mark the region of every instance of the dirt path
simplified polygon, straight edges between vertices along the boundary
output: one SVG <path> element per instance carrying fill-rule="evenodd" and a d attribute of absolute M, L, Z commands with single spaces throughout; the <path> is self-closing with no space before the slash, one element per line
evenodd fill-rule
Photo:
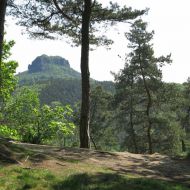
<path fill-rule="evenodd" d="M 102 152 L 96 151 L 85 151 L 87 150 L 79 151 L 78 149 L 66 150 L 64 149 L 57 152 L 59 156 L 72 159 L 78 159 L 89 164 L 101 165 L 110 169 L 111 170 L 116 172 L 120 174 L 135 174 L 140 177 L 145 177 L 159 179 L 163 179 L 169 181 L 174 181 L 182 183 L 190 184 L 190 160 L 171 159 L 170 157 L 162 155 L 156 153 L 152 155 L 132 154 L 127 152 L 119 153 Z"/>
<path fill-rule="evenodd" d="M 48 168 L 49 167 L 54 169 L 63 166 L 67 167 L 72 163 L 77 163 L 89 165 L 95 168 L 100 166 L 119 174 L 130 175 L 135 175 L 138 177 L 144 177 L 158 179 L 163 179 L 169 181 L 174 181 L 180 183 L 184 183 L 190 186 L 190 160 L 171 159 L 170 157 L 162 155 L 156 153 L 152 155 L 133 154 L 126 152 L 118 152 L 114 153 L 110 152 L 95 151 L 91 150 L 91 151 L 84 149 L 72 148 L 68 148 L 60 149 L 56 147 L 47 146 L 43 145 L 36 145 L 21 143 L 14 144 L 15 146 L 25 148 L 25 149 L 34 151 L 33 155 L 23 158 L 33 162 L 34 166 L 43 165 Z"/>

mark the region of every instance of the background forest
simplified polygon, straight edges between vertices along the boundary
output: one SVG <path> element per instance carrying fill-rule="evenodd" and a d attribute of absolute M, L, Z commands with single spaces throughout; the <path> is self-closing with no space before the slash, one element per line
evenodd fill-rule
<path fill-rule="evenodd" d="M 59 190 L 63 189 L 72 190 L 127 190 L 187 190 L 190 186 L 190 167 L 189 163 L 190 147 L 190 79 L 182 84 L 164 82 L 162 74 L 164 67 L 173 63 L 171 54 L 157 56 L 154 51 L 153 40 L 154 32 L 149 29 L 148 23 L 143 21 L 142 17 L 148 13 L 148 9 L 140 10 L 111 2 L 106 6 L 97 0 L 0 0 L 0 180 L 0 190 Z M 15 41 L 6 41 L 6 34 L 4 29 L 6 17 L 16 18 L 17 25 L 21 25 L 31 39 L 67 39 L 71 46 L 80 46 L 80 73 L 71 68 L 69 61 L 59 56 L 50 56 L 43 54 L 36 57 L 24 72 L 16 73 L 16 69 L 20 63 L 11 60 L 11 51 Z M 106 36 L 108 29 L 119 24 L 126 27 L 124 34 L 126 42 L 125 49 L 126 53 L 125 57 L 120 57 L 125 66 L 118 72 L 112 72 L 115 81 L 97 81 L 90 77 L 89 60 L 91 55 L 90 51 L 99 46 L 110 48 L 114 39 Z M 105 61 L 102 56 L 102 66 Z M 102 68 L 97 66 L 100 72 Z"/>
<path fill-rule="evenodd" d="M 90 79 L 91 86 L 90 99 L 90 130 L 91 148 L 100 150 L 123 151 L 128 151 L 134 153 L 152 153 L 157 152 L 172 155 L 178 155 L 184 153 L 188 154 L 190 143 L 189 139 L 190 127 L 190 82 L 189 78 L 184 84 L 168 83 L 162 81 L 162 67 L 172 62 L 171 55 L 155 57 L 152 42 L 154 31 L 147 31 L 147 24 L 141 20 L 136 20 L 131 26 L 130 31 L 125 34 L 128 41 L 128 47 L 130 51 L 125 60 L 125 67 L 118 73 L 114 73 L 115 82 L 105 81 L 101 82 Z M 61 57 L 42 55 L 36 58 L 28 67 L 28 71 L 14 75 L 17 63 L 7 60 L 10 55 L 11 46 L 15 45 L 13 41 L 9 42 L 4 41 L 3 71 L 4 89 L 2 92 L 0 121 L 1 119 L 0 135 L 6 137 L 15 139 L 20 141 L 38 144 L 48 144 L 71 147 L 75 147 L 79 146 L 79 120 L 80 116 L 81 84 L 80 73 L 72 69 L 68 61 Z"/>

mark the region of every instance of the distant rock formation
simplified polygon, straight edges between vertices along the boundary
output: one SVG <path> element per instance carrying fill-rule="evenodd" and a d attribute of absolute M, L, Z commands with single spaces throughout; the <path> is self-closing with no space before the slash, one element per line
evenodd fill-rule
<path fill-rule="evenodd" d="M 54 56 L 40 55 L 42 56 L 38 56 L 28 67 L 28 72 L 31 73 L 41 72 L 47 70 L 52 67 L 47 67 L 50 65 L 58 65 L 63 66 L 67 68 L 70 68 L 70 64 L 69 64 L 68 60 L 65 59 L 59 56 Z"/>

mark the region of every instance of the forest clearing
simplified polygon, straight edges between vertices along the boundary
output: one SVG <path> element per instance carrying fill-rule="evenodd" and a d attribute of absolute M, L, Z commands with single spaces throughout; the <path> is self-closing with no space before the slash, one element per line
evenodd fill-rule
<path fill-rule="evenodd" d="M 104 0 L 0 0 L 0 190 L 164 190 L 190 190 L 190 72 L 183 66 L 183 62 L 189 62 L 189 52 L 185 53 L 189 39 L 188 24 L 184 20 L 189 17 L 185 2 L 177 4 L 172 1 L 173 7 L 165 2 L 154 5 L 149 0 L 131 1 L 130 3 L 137 6 L 128 6 L 125 0 L 119 0 L 115 2 Z M 182 82 L 175 79 L 171 81 L 165 80 L 166 73 L 177 76 L 182 68 L 187 79 Z M 21 42 L 17 37 L 25 32 L 30 43 Z M 150 25 L 149 14 L 154 16 L 153 11 L 158 19 Z M 95 79 L 91 73 L 96 70 L 103 80 Z M 155 33 L 154 28 L 164 36 L 164 41 Z M 22 56 L 20 60 L 12 56 L 12 52 Z M 158 7 L 167 14 L 157 15 Z M 45 48 L 41 48 L 40 40 L 44 40 Z M 112 49 L 116 40 L 120 41 L 117 47 Z M 22 64 L 23 59 L 26 67 L 18 71 Z M 109 71 L 112 79 L 104 78 Z M 99 49 L 102 56 L 94 56 Z M 6 30 L 13 33 L 11 40 Z M 14 25 L 19 28 L 20 32 L 14 31 Z M 176 20 L 172 17 L 180 10 Z M 73 67 L 73 60 L 77 61 L 77 67 Z M 173 72 L 172 67 L 176 67 L 178 72 Z M 120 70 L 116 69 L 115 65 L 120 65 Z M 177 19 L 181 25 L 176 25 Z M 164 27 L 159 24 L 166 23 Z M 171 30 L 173 22 L 175 27 Z M 21 46 L 17 46 L 17 41 Z M 110 66 L 105 69 L 105 65 Z M 35 55 L 30 59 L 31 55 Z"/>
<path fill-rule="evenodd" d="M 190 186 L 190 169 L 189 160 L 177 158 L 172 158 L 156 153 L 151 155 L 141 154 L 134 154 L 126 152 L 110 152 L 96 151 L 84 149 L 72 148 L 62 148 L 44 145 L 38 145 L 15 142 L 9 142 L 6 140 L 1 140 L 0 151 L 0 190 L 32 189 L 36 190 L 43 189 L 55 190 L 62 189 L 79 189 L 83 190 L 100 189 L 119 189 L 123 190 L 127 188 L 128 190 L 136 189 L 143 190 L 147 189 L 168 190 L 187 190 Z"/>

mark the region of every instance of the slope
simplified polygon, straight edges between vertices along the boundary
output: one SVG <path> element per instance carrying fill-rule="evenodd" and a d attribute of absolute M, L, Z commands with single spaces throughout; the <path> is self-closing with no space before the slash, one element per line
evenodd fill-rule
<path fill-rule="evenodd" d="M 11 163 L 4 160 L 0 160 L 0 190 L 10 189 L 12 190 L 23 189 L 30 189 L 37 190 L 41 189 L 54 190 L 63 190 L 61 189 L 71 190 L 75 189 L 82 190 L 116 190 L 132 190 L 136 189 L 141 190 L 187 190 L 190 185 L 190 169 L 188 161 L 180 160 L 175 160 L 159 154 L 147 155 L 113 152 L 105 152 L 74 148 L 63 148 L 41 145 L 26 144 L 17 142 L 10 142 L 0 139 L 1 144 L 9 151 L 11 159 L 16 161 Z"/>
<path fill-rule="evenodd" d="M 36 57 L 32 63 L 28 66 L 28 70 L 17 75 L 19 79 L 19 84 L 23 85 L 30 84 L 34 84 L 40 81 L 44 81 L 50 79 L 58 79 L 56 78 L 63 79 L 80 79 L 80 73 L 71 68 L 69 62 L 65 59 L 61 57 L 57 56 L 52 56 L 42 55 L 37 57 Z"/>
<path fill-rule="evenodd" d="M 81 77 L 80 73 L 71 68 L 69 62 L 65 59 L 61 57 L 57 56 L 53 56 L 41 55 L 36 58 L 28 67 L 28 70 L 17 75 L 19 83 L 19 87 L 26 86 L 35 86 L 39 89 L 40 95 L 40 99 L 42 104 L 49 104 L 54 101 L 58 101 L 64 104 L 70 104 L 72 105 L 81 100 Z M 110 81 L 97 81 L 91 78 L 91 83 L 92 87 L 100 85 L 103 89 L 112 93 L 114 92 L 114 83 Z"/>

